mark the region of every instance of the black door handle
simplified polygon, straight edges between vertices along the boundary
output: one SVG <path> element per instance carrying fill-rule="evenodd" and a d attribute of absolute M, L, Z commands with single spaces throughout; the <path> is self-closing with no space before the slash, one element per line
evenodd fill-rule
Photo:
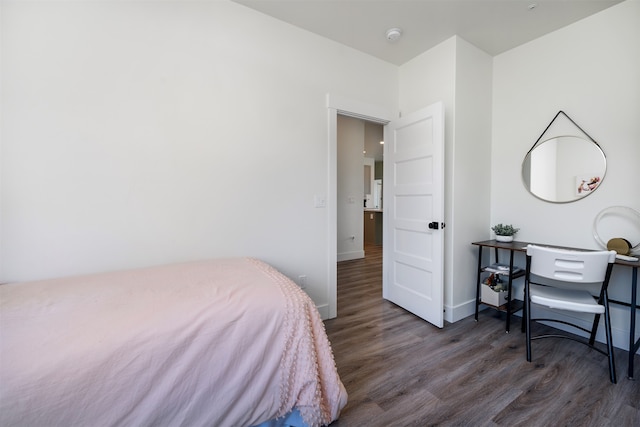
<path fill-rule="evenodd" d="M 429 229 L 439 229 L 439 223 L 435 221 L 429 223 L 428 226 Z"/>

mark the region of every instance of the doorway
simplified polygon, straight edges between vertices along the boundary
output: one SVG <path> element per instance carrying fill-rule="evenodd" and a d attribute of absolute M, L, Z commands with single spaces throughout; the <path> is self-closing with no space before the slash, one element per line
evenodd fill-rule
<path fill-rule="evenodd" d="M 372 292 L 382 297 L 382 268 L 383 202 L 381 189 L 383 181 L 383 124 L 338 114 L 337 119 L 337 203 L 336 207 L 337 225 L 337 290 L 339 311 L 352 309 L 340 305 L 341 296 L 351 291 L 355 287 L 360 291 Z"/>
<path fill-rule="evenodd" d="M 362 119 L 339 115 L 337 117 L 337 185 L 336 189 L 337 199 L 336 207 L 337 215 L 337 262 L 364 258 L 364 243 L 382 245 L 382 196 L 381 192 L 383 175 L 383 126 L 378 123 L 373 123 Z"/>
<path fill-rule="evenodd" d="M 392 117 L 390 110 L 386 108 L 328 94 L 327 99 L 328 127 L 329 168 L 328 173 L 328 193 L 327 200 L 329 208 L 327 212 L 328 218 L 328 252 L 327 273 L 328 281 L 327 294 L 328 307 L 326 319 L 337 317 L 337 204 L 338 200 L 337 195 L 337 124 L 338 114 L 345 116 L 363 119 L 383 126 L 390 122 Z"/>
<path fill-rule="evenodd" d="M 388 201 L 383 233 L 386 240 L 382 256 L 383 274 L 383 297 L 414 313 L 437 326 L 442 327 L 443 298 L 444 286 L 441 279 L 444 267 L 443 231 L 439 225 L 444 226 L 444 156 L 444 109 L 441 101 L 391 123 L 389 111 L 381 107 L 327 95 L 329 163 L 328 226 L 328 302 L 327 319 L 337 317 L 337 208 L 337 139 L 337 114 L 383 124 L 386 142 L 384 151 L 390 155 L 385 157 L 387 181 L 385 196 Z M 419 304 L 410 299 L 396 302 L 398 291 L 411 290 L 420 294 Z M 396 206 L 399 194 L 402 199 L 406 194 L 407 205 Z M 426 236 L 428 252 L 417 241 Z M 409 149 L 407 158 L 403 152 L 398 158 L 398 148 Z M 422 279 L 406 273 L 408 269 L 422 275 Z M 419 165 L 425 161 L 432 166 L 425 169 Z M 422 310 L 418 313 L 410 302 L 419 305 Z M 417 238 L 408 238 L 405 229 L 412 233 Z M 405 170 L 398 175 L 397 166 Z M 419 247 L 423 252 L 410 251 Z M 415 266 L 406 260 L 419 262 Z M 397 266 L 401 266 L 402 271 L 393 270 Z M 414 196 L 418 197 L 411 207 Z M 432 314 L 439 318 L 429 319 Z M 414 231 L 411 226 L 419 226 Z M 399 242 L 403 248 L 398 250 Z"/>

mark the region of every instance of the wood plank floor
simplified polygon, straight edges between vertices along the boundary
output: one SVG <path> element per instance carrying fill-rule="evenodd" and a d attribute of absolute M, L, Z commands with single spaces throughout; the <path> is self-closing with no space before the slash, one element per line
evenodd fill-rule
<path fill-rule="evenodd" d="M 520 321 L 515 317 L 511 334 L 504 333 L 504 320 L 493 310 L 483 310 L 477 323 L 472 316 L 439 329 L 383 299 L 381 295 L 381 247 L 366 246 L 366 259 L 341 262 L 338 266 L 338 317 L 324 322 L 332 345 L 339 374 L 349 394 L 349 402 L 332 427 L 419 426 L 640 426 L 640 356 L 636 356 L 636 381 L 626 378 L 627 351 L 618 350 L 615 354 L 619 383 L 610 384 L 607 357 L 571 340 L 546 339 L 533 342 L 533 363 L 526 362 L 524 334 L 520 333 Z"/>

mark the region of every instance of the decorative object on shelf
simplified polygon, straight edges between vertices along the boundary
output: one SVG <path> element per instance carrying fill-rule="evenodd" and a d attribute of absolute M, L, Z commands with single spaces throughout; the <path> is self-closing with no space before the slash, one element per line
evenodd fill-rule
<path fill-rule="evenodd" d="M 640 213 L 634 209 L 624 206 L 614 206 L 603 209 L 596 217 L 593 226 L 593 235 L 598 244 L 603 248 L 610 250 L 614 250 L 620 255 L 625 256 L 640 252 Z M 639 242 L 634 246 L 631 242 L 635 241 Z M 624 237 L 619 236 L 624 235 Z"/>
<path fill-rule="evenodd" d="M 484 284 L 488 286 L 495 292 L 505 291 L 507 290 L 507 286 L 504 282 L 499 276 L 499 273 L 491 273 L 490 276 L 489 276 L 485 279 Z"/>
<path fill-rule="evenodd" d="M 607 249 L 616 251 L 617 254 L 628 255 L 631 253 L 631 249 L 632 247 L 631 243 L 627 240 L 623 238 L 612 238 L 607 243 Z"/>
<path fill-rule="evenodd" d="M 511 274 L 518 274 L 523 270 L 517 266 L 513 266 L 513 268 L 511 271 L 508 264 L 495 263 L 485 267 L 484 266 L 484 271 L 495 273 L 495 275 L 509 276 Z"/>
<path fill-rule="evenodd" d="M 507 286 L 498 275 L 492 273 L 483 283 L 481 291 L 481 299 L 482 303 L 491 305 L 497 307 L 501 307 L 507 302 L 508 298 Z"/>
<path fill-rule="evenodd" d="M 511 224 L 507 225 L 502 225 L 504 224 L 500 223 L 490 228 L 496 235 L 496 240 L 500 242 L 511 242 L 514 240 L 514 236 L 519 230 L 519 228 L 514 228 Z"/>

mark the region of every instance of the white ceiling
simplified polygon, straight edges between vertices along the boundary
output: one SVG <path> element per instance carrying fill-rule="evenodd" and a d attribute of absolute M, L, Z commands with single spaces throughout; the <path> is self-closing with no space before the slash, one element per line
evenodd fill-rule
<path fill-rule="evenodd" d="M 496 55 L 577 21 L 616 4 L 623 0 L 232 0 L 248 7 L 399 66 L 456 34 L 491 55 Z M 403 36 L 393 44 L 386 39 L 386 30 L 396 27 L 402 28 Z"/>

